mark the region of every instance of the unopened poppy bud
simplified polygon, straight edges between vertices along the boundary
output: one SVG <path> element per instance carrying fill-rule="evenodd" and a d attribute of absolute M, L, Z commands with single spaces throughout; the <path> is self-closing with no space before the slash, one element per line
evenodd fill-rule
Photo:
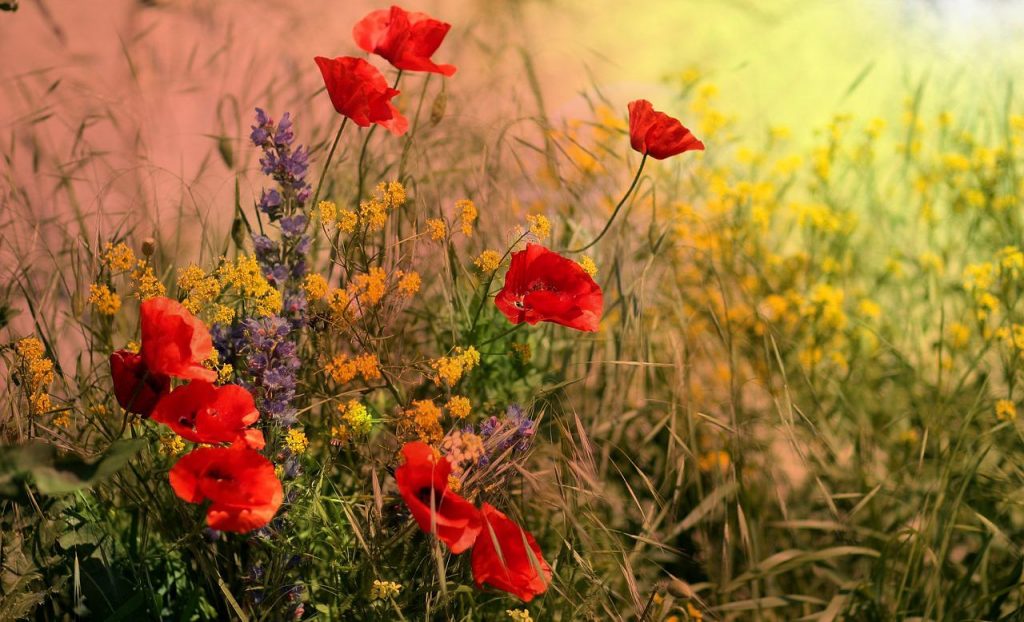
<path fill-rule="evenodd" d="M 148 237 L 143 240 L 141 248 L 142 254 L 146 257 L 150 257 L 154 254 L 156 246 L 155 238 Z"/>
<path fill-rule="evenodd" d="M 689 584 L 679 579 L 674 579 L 667 585 L 667 590 L 669 594 L 676 598 L 689 600 L 693 598 L 694 594 L 693 590 Z"/>
<path fill-rule="evenodd" d="M 437 125 L 443 118 L 446 110 L 447 102 L 447 95 L 446 91 L 442 91 L 435 99 L 432 106 L 431 111 L 430 121 L 432 125 Z"/>

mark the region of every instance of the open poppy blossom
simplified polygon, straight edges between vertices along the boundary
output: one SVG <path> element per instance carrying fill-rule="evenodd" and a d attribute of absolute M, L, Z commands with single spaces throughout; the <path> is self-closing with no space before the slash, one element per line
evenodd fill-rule
<path fill-rule="evenodd" d="M 207 525 L 213 529 L 243 533 L 262 527 L 272 519 L 283 501 L 283 488 L 275 473 L 273 464 L 258 452 L 240 445 L 229 447 L 201 447 L 183 456 L 169 472 L 170 483 L 178 497 L 189 503 L 202 503 L 205 499 L 213 502 L 207 509 Z"/>
<path fill-rule="evenodd" d="M 144 364 L 151 374 L 212 382 L 217 378 L 216 372 L 202 365 L 213 353 L 212 338 L 205 324 L 176 301 L 165 297 L 156 297 L 145 300 L 141 305 L 141 344 L 140 353 Z"/>
<path fill-rule="evenodd" d="M 410 12 L 393 5 L 390 9 L 383 9 L 371 12 L 353 27 L 353 36 L 356 44 L 365 51 L 376 54 L 386 59 L 396 68 L 408 71 L 419 71 L 437 73 L 447 76 L 453 75 L 457 69 L 452 65 L 437 65 L 430 58 L 442 43 L 452 25 L 432 18 L 422 13 Z"/>
<path fill-rule="evenodd" d="M 579 264 L 540 245 L 530 243 L 525 250 L 513 253 L 510 266 L 505 278 L 504 286 L 495 299 L 496 306 L 514 324 L 525 322 L 533 325 L 541 321 L 552 322 L 583 331 L 597 331 L 603 308 L 603 295 L 599 286 Z"/>
<path fill-rule="evenodd" d="M 458 554 L 472 546 L 481 530 L 480 512 L 468 501 L 448 490 L 448 478 L 451 471 L 451 463 L 445 458 L 436 456 L 429 445 L 418 441 L 405 444 L 402 449 L 405 462 L 395 470 L 395 478 L 401 495 L 421 529 L 427 533 L 436 533 L 439 540 L 445 543 L 453 553 Z"/>
<path fill-rule="evenodd" d="M 490 504 L 484 503 L 480 511 L 484 525 L 473 549 L 471 563 L 475 582 L 478 588 L 486 584 L 514 595 L 526 603 L 545 591 L 552 575 L 551 569 L 543 557 L 534 537 Z"/>
<path fill-rule="evenodd" d="M 691 150 L 704 150 L 705 146 L 678 120 L 662 112 L 654 110 L 651 103 L 646 100 L 636 100 L 628 104 L 629 116 L 629 129 L 631 145 L 634 150 L 660 160 Z"/>
<path fill-rule="evenodd" d="M 404 134 L 408 128 L 408 120 L 402 116 L 390 101 L 400 92 L 389 87 L 383 74 L 366 60 L 353 57 L 340 57 L 332 59 L 318 56 L 314 59 L 322 74 L 327 91 L 334 107 L 337 112 L 347 117 L 361 127 L 367 127 L 373 124 L 380 125 L 396 136 Z"/>
<path fill-rule="evenodd" d="M 240 442 L 253 449 L 261 449 L 265 445 L 262 431 L 247 427 L 259 420 L 259 414 L 250 391 L 236 385 L 217 386 L 201 381 L 194 381 L 177 388 L 158 402 L 152 412 L 153 420 L 167 425 L 182 438 L 197 443 L 215 444 Z"/>
<path fill-rule="evenodd" d="M 149 372 L 140 354 L 122 349 L 111 353 L 110 362 L 115 397 L 122 408 L 131 413 L 148 417 L 157 403 L 170 390 L 170 377 Z"/>

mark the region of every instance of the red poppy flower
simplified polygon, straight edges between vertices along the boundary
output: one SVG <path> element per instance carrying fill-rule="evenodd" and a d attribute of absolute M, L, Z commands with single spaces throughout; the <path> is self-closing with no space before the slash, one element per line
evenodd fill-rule
<path fill-rule="evenodd" d="M 479 589 L 485 583 L 514 595 L 526 603 L 545 591 L 552 575 L 551 569 L 544 559 L 534 537 L 490 504 L 484 503 L 481 509 L 484 526 L 473 549 L 471 562 L 475 583 Z"/>
<path fill-rule="evenodd" d="M 583 331 L 597 331 L 603 308 L 603 295 L 599 286 L 579 264 L 542 246 L 530 243 L 523 251 L 513 253 L 509 270 L 506 274 L 503 288 L 495 298 L 495 304 L 512 323 L 517 324 L 525 321 L 532 325 L 540 321 L 552 322 Z"/>
<path fill-rule="evenodd" d="M 452 464 L 445 458 L 436 456 L 430 446 L 421 442 L 411 442 L 405 444 L 401 450 L 406 462 L 395 470 L 395 478 L 401 495 L 421 529 L 427 533 L 433 533 L 457 555 L 472 546 L 481 530 L 480 512 L 468 501 L 448 490 L 448 479 Z"/>
<path fill-rule="evenodd" d="M 252 449 L 263 449 L 264 443 L 262 432 L 248 427 L 260 418 L 251 393 L 242 387 L 235 385 L 216 386 L 202 381 L 194 381 L 177 388 L 158 402 L 152 412 L 153 420 L 167 425 L 184 439 L 197 443 L 216 444 L 241 442 Z"/>
<path fill-rule="evenodd" d="M 201 447 L 183 456 L 172 468 L 169 474 L 170 484 L 178 497 L 189 503 L 201 503 L 208 498 L 212 503 L 207 509 L 207 525 L 214 529 L 236 532 L 246 532 L 265 526 L 273 517 L 283 501 L 283 488 L 275 473 L 273 464 L 258 452 L 240 445 L 229 447 Z"/>
<path fill-rule="evenodd" d="M 154 297 L 143 302 L 141 306 L 141 343 L 140 354 L 145 365 L 152 374 L 211 382 L 217 378 L 216 372 L 203 366 L 203 362 L 211 356 L 213 351 L 212 338 L 205 324 L 178 302 L 166 297 Z"/>
<path fill-rule="evenodd" d="M 355 25 L 353 29 L 353 36 L 357 45 L 367 52 L 376 54 L 386 59 L 396 68 L 409 71 L 421 71 L 437 73 L 447 76 L 453 75 L 457 69 L 451 65 L 437 65 L 430 58 L 442 42 L 452 25 L 431 18 L 423 13 L 408 12 L 396 5 L 391 8 L 373 11 Z"/>
<path fill-rule="evenodd" d="M 337 112 L 349 118 L 359 126 L 366 127 L 376 123 L 397 136 L 404 134 L 408 128 L 408 120 L 398 112 L 390 100 L 400 92 L 389 87 L 382 73 L 365 60 L 352 57 L 340 57 L 333 59 L 318 56 L 314 59 L 321 72 L 332 103 Z"/>
<path fill-rule="evenodd" d="M 170 377 L 149 372 L 142 359 L 142 355 L 126 350 L 117 350 L 110 355 L 110 364 L 115 396 L 120 406 L 129 412 L 146 417 L 150 414 L 159 399 L 170 390 Z"/>
<path fill-rule="evenodd" d="M 629 128 L 631 145 L 634 150 L 660 160 L 688 151 L 705 149 L 704 144 L 676 119 L 654 109 L 648 100 L 636 100 L 628 104 L 629 116 Z"/>

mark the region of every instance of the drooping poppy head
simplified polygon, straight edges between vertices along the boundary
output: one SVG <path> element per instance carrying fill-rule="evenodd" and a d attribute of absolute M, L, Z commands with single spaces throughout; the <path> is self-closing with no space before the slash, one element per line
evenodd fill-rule
<path fill-rule="evenodd" d="M 448 489 L 448 478 L 451 471 L 451 464 L 446 458 L 437 456 L 429 445 L 418 441 L 404 444 L 402 451 L 405 462 L 395 470 L 395 479 L 402 497 L 420 528 L 426 533 L 433 533 L 457 555 L 473 545 L 481 528 L 480 513 L 472 504 Z"/>
<path fill-rule="evenodd" d="M 386 80 L 379 70 L 363 59 L 352 57 L 340 57 L 332 59 L 318 56 L 314 59 L 322 74 L 326 88 L 332 103 L 337 112 L 347 117 L 361 127 L 367 127 L 375 123 L 383 127 L 396 136 L 404 134 L 408 128 L 408 120 L 402 116 L 390 101 L 400 92 L 389 87 Z"/>
<path fill-rule="evenodd" d="M 532 325 L 542 321 L 552 322 L 583 331 L 597 331 L 603 310 L 603 294 L 597 283 L 579 264 L 542 246 L 530 243 L 525 250 L 513 253 L 509 269 L 505 277 L 504 286 L 495 299 L 496 306 L 512 323 L 517 324 L 525 321 Z"/>
<path fill-rule="evenodd" d="M 430 58 L 442 43 L 452 25 L 432 18 L 422 13 L 410 12 L 393 5 L 390 9 L 383 9 L 371 12 L 353 27 L 353 36 L 356 44 L 365 51 L 376 54 L 386 59 L 396 68 L 408 71 L 419 71 L 437 73 L 447 76 L 453 75 L 456 69 L 453 65 L 436 65 Z"/>
<path fill-rule="evenodd" d="M 705 146 L 678 120 L 662 112 L 655 111 L 648 100 L 636 100 L 628 104 L 629 118 L 629 129 L 631 145 L 634 150 L 660 160 L 691 150 L 704 150 Z"/>
<path fill-rule="evenodd" d="M 170 484 L 179 498 L 190 503 L 200 503 L 208 499 L 212 503 L 207 509 L 207 525 L 214 529 L 242 533 L 262 527 L 272 519 L 283 501 L 283 490 L 272 463 L 258 452 L 240 445 L 229 447 L 203 447 L 195 449 L 178 460 L 169 473 Z"/>
<path fill-rule="evenodd" d="M 551 569 L 545 560 L 533 536 L 487 502 L 480 507 L 484 525 L 473 549 L 471 563 L 475 582 L 478 588 L 486 584 L 514 595 L 526 603 L 546 590 L 552 575 Z"/>
<path fill-rule="evenodd" d="M 152 419 L 168 426 L 184 439 L 197 443 L 213 444 L 241 442 L 252 449 L 263 449 L 264 439 L 261 431 L 248 428 L 259 419 L 259 414 L 250 391 L 236 385 L 217 386 L 203 381 L 193 381 L 188 384 L 178 387 L 158 402 L 152 412 Z"/>
<path fill-rule="evenodd" d="M 170 378 L 164 375 L 154 373 L 148 370 L 140 354 L 121 349 L 111 353 L 110 364 L 115 396 L 119 404 L 127 411 L 147 418 L 157 403 L 170 390 Z"/>
<path fill-rule="evenodd" d="M 217 376 L 216 372 L 203 366 L 203 362 L 213 354 L 212 338 L 205 324 L 178 302 L 167 297 L 156 297 L 145 300 L 141 305 L 141 353 L 143 362 L 151 373 L 178 378 L 213 382 Z"/>

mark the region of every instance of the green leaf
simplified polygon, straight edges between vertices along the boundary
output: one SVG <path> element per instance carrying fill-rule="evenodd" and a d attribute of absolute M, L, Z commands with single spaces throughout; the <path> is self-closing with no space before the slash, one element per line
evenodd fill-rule
<path fill-rule="evenodd" d="M 34 442 L 19 446 L 0 448 L 0 497 L 14 497 L 19 495 L 24 483 L 33 483 L 41 495 L 60 495 L 72 493 L 92 486 L 110 477 L 124 466 L 142 448 L 144 441 L 140 439 L 115 441 L 99 458 L 87 459 L 71 454 L 58 456 L 55 446 L 40 442 Z"/>

